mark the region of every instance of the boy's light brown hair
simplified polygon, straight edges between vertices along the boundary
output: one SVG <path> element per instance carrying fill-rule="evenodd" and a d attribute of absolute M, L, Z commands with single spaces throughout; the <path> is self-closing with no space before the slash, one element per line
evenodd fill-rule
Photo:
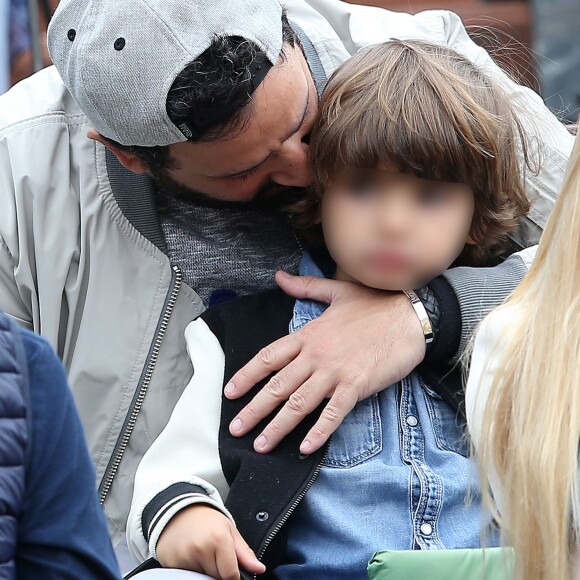
<path fill-rule="evenodd" d="M 394 166 L 400 171 L 425 179 L 464 183 L 472 188 L 475 198 L 475 208 L 470 234 L 475 243 L 465 247 L 459 263 L 480 265 L 492 263 L 509 248 L 508 233 L 516 227 L 518 217 L 528 214 L 530 204 L 525 194 L 517 152 L 520 147 L 525 163 L 531 168 L 521 125 L 507 96 L 490 78 L 467 59 L 446 47 L 423 42 L 396 40 L 361 50 L 339 68 L 331 78 L 321 100 L 319 114 L 311 135 L 310 153 L 314 174 L 314 185 L 306 198 L 290 209 L 297 227 L 309 228 L 317 221 L 320 197 L 342 170 L 353 168 L 376 168 L 382 163 Z"/>

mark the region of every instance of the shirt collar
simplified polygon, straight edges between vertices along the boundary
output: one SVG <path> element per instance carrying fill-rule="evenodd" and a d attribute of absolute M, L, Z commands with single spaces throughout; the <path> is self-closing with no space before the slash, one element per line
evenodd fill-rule
<path fill-rule="evenodd" d="M 292 320 L 290 321 L 289 328 L 290 333 L 300 329 L 308 322 L 317 318 L 325 311 L 328 305 L 320 302 L 308 299 L 297 299 L 294 307 Z M 309 253 L 305 251 L 301 259 L 299 267 L 299 274 L 302 276 L 307 276 L 324 277 L 323 272 L 315 262 Z"/>

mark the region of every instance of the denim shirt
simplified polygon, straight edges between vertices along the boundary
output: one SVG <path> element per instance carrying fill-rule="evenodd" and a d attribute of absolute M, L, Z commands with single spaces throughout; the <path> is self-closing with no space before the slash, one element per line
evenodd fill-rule
<path fill-rule="evenodd" d="M 287 523 L 288 540 L 285 563 L 276 568 L 276 577 L 282 579 L 367 579 L 367 561 L 378 550 L 430 549 L 479 547 L 483 522 L 475 469 L 468 456 L 469 447 L 453 410 L 413 372 L 401 381 L 358 403 L 333 435 L 318 478 Z M 296 300 L 290 331 L 295 331 L 324 312 L 326 305 L 309 300 Z M 300 275 L 323 275 L 310 256 L 305 253 L 300 264 Z"/>

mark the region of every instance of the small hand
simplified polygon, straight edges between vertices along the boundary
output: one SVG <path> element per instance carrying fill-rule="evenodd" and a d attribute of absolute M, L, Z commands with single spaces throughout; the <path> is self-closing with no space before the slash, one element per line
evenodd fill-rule
<path fill-rule="evenodd" d="M 156 547 L 157 557 L 163 567 L 189 570 L 204 573 L 218 580 L 240 580 L 239 566 L 251 572 L 259 574 L 265 572 L 265 567 L 256 557 L 254 553 L 227 517 L 217 510 L 204 504 L 197 504 L 181 510 L 170 520 L 161 534 Z"/>
<path fill-rule="evenodd" d="M 425 340 L 419 321 L 408 299 L 404 294 L 373 290 L 356 284 L 312 277 L 295 277 L 279 271 L 276 276 L 277 283 L 286 293 L 298 298 L 308 298 L 331 304 L 325 313 L 296 332 L 280 339 L 263 349 L 232 377 L 225 389 L 227 398 L 237 398 L 248 392 L 255 384 L 275 371 L 279 371 L 230 424 L 230 432 L 236 436 L 244 435 L 282 403 L 286 401 L 277 415 L 256 439 L 254 445 L 256 451 L 265 453 L 271 450 L 326 398 L 330 399 L 320 417 L 301 443 L 300 452 L 310 454 L 322 446 L 357 402 L 402 379 L 423 360 L 425 353 Z"/>

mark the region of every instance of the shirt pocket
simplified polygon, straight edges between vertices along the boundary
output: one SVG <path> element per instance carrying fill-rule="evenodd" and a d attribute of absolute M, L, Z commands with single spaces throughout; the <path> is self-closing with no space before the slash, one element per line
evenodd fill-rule
<path fill-rule="evenodd" d="M 378 394 L 374 394 L 368 398 L 359 402 L 347 416 L 332 436 L 329 448 L 325 458 L 322 463 L 323 466 L 333 468 L 351 468 L 382 452 L 382 430 Z"/>
<path fill-rule="evenodd" d="M 422 386 L 425 397 L 427 407 L 433 427 L 433 431 L 436 443 L 439 449 L 446 450 L 462 455 L 464 457 L 469 457 L 470 443 L 465 428 L 457 412 L 437 393 L 423 383 Z"/>

